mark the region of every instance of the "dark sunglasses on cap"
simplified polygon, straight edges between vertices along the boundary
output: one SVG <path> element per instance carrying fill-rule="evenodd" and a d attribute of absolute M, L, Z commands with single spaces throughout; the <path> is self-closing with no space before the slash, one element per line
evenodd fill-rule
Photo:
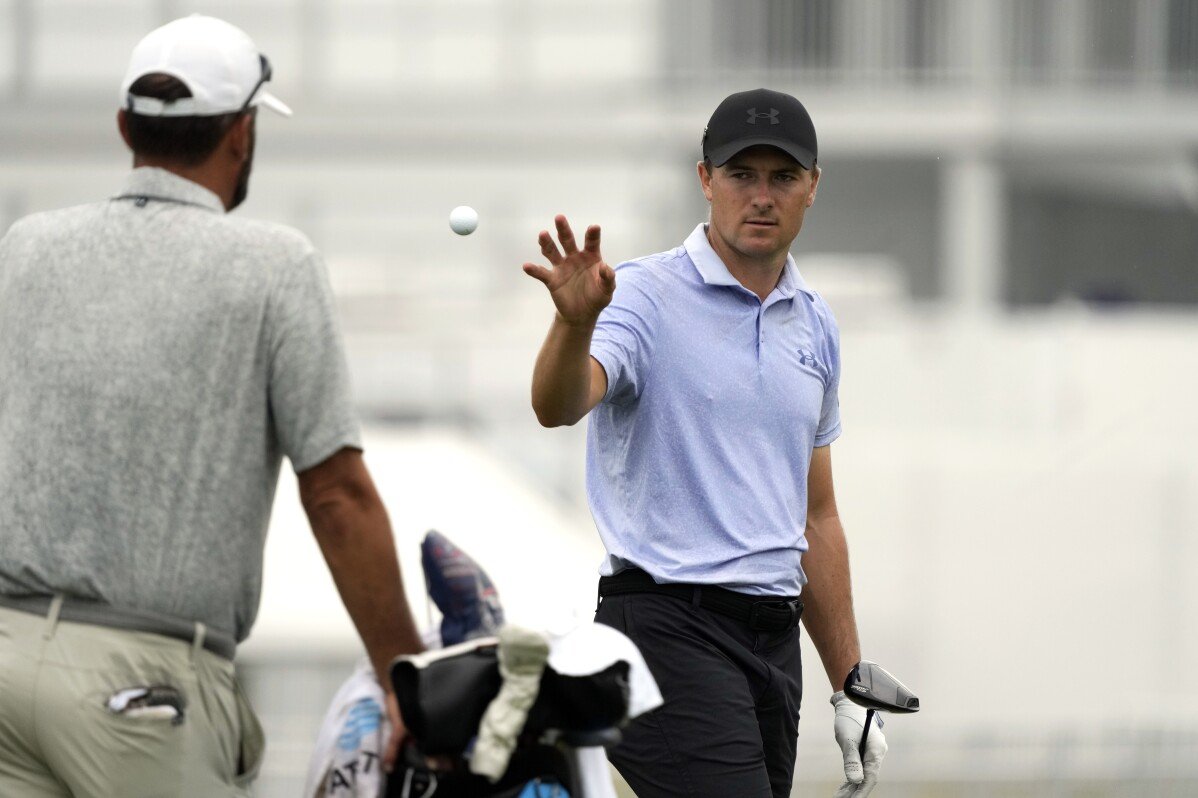
<path fill-rule="evenodd" d="M 251 103 L 258 92 L 265 83 L 271 80 L 272 74 L 272 67 L 267 57 L 263 54 L 259 54 L 261 72 L 260 77 L 241 108 L 238 112 L 238 114 L 246 113 L 249 109 Z"/>

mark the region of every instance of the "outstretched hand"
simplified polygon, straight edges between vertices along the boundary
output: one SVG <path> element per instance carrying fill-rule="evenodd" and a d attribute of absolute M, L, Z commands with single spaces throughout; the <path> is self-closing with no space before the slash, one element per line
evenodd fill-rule
<path fill-rule="evenodd" d="M 565 216 L 560 214 L 554 217 L 560 248 L 548 231 L 541 231 L 537 239 L 542 252 L 553 268 L 525 262 L 523 269 L 525 273 L 543 283 L 549 291 L 561 320 L 570 325 L 591 325 L 611 300 L 615 289 L 615 272 L 603 259 L 600 251 L 600 226 L 592 225 L 587 228 L 582 249 L 578 248 L 574 235 Z"/>

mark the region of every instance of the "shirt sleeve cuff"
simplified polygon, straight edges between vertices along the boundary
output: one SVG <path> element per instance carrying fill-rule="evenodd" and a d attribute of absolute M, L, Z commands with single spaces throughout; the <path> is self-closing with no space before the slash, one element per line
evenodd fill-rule
<path fill-rule="evenodd" d="M 363 451 L 360 432 L 354 428 L 342 430 L 338 434 L 326 437 L 316 443 L 305 446 L 303 452 L 299 453 L 297 457 L 292 458 L 293 471 L 298 474 L 322 463 L 344 448 L 350 448 Z"/>
<path fill-rule="evenodd" d="M 602 342 L 593 342 L 590 351 L 590 356 L 596 360 L 604 370 L 606 379 L 606 389 L 605 394 L 601 401 L 605 403 L 610 400 L 614 392 L 614 382 L 613 375 L 619 372 L 619 363 L 618 356 L 604 346 Z"/>
<path fill-rule="evenodd" d="M 830 444 L 840 437 L 842 430 L 840 422 L 837 422 L 835 426 L 830 430 L 816 436 L 814 443 L 814 447 L 819 448 Z"/>

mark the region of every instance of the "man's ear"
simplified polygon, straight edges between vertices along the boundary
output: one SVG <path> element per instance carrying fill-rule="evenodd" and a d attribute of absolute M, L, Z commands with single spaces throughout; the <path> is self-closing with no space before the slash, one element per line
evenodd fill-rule
<path fill-rule="evenodd" d="M 116 119 L 119 133 L 122 139 L 131 151 L 133 149 L 129 135 L 127 113 L 125 109 L 118 110 Z"/>
<path fill-rule="evenodd" d="M 707 201 L 711 203 L 712 197 L 711 180 L 713 176 L 709 173 L 704 160 L 697 162 L 697 171 L 703 193 Z"/>
<path fill-rule="evenodd" d="M 813 204 L 815 200 L 819 181 L 822 172 L 819 166 L 815 164 L 812 171 L 812 183 L 806 201 L 806 207 L 810 208 Z"/>
<path fill-rule="evenodd" d="M 255 120 L 253 114 L 246 113 L 239 116 L 230 127 L 225 136 L 225 145 L 232 159 L 237 163 L 244 163 L 252 154 L 253 127 Z"/>

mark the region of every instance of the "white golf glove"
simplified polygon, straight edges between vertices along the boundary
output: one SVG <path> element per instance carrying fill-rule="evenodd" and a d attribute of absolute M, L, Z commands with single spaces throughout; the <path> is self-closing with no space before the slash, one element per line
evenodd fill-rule
<path fill-rule="evenodd" d="M 834 730 L 835 738 L 842 751 L 846 781 L 835 794 L 834 798 L 866 798 L 876 786 L 881 763 L 888 749 L 881 727 L 881 715 L 876 712 L 871 723 L 866 743 L 864 762 L 859 754 L 859 746 L 866 719 L 867 710 L 848 699 L 843 692 L 836 692 L 829 701 L 835 708 Z"/>

